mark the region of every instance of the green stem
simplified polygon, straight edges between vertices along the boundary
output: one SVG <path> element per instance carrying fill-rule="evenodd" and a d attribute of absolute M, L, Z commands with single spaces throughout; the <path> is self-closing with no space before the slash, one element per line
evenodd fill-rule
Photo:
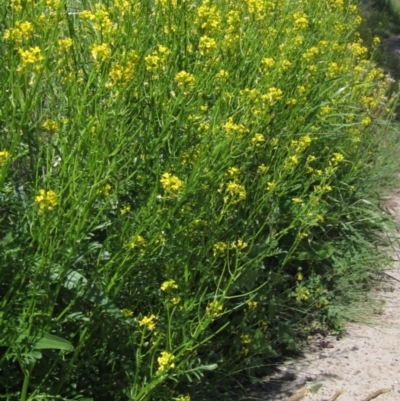
<path fill-rule="evenodd" d="M 29 365 L 27 370 L 24 369 L 21 361 L 19 361 L 21 368 L 24 374 L 24 380 L 22 388 L 20 397 L 20 401 L 26 401 L 28 388 L 32 371 L 35 364 L 35 362 L 31 362 Z"/>

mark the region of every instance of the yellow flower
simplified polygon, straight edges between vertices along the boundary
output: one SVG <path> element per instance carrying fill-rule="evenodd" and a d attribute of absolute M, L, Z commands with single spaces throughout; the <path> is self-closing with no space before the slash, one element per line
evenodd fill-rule
<path fill-rule="evenodd" d="M 183 396 L 185 395 L 181 395 L 175 400 L 178 401 L 191 401 L 191 399 L 189 395 Z"/>
<path fill-rule="evenodd" d="M 121 209 L 120 210 L 121 215 L 124 215 L 130 212 L 131 211 L 131 207 L 130 205 L 126 205 Z"/>
<path fill-rule="evenodd" d="M 263 173 L 267 171 L 268 170 L 268 166 L 267 168 L 264 164 L 260 164 L 262 165 L 258 166 L 257 171 L 259 173 Z"/>
<path fill-rule="evenodd" d="M 4 150 L 0 151 L 0 166 L 2 166 L 9 157 L 10 155 L 8 151 Z"/>
<path fill-rule="evenodd" d="M 266 101 L 271 105 L 275 104 L 278 101 L 282 99 L 283 95 L 283 91 L 280 89 L 274 87 L 270 87 L 267 93 L 261 96 L 262 100 Z"/>
<path fill-rule="evenodd" d="M 65 38 L 57 40 L 58 48 L 57 50 L 61 52 L 67 51 L 73 44 L 73 40 L 70 38 Z"/>
<path fill-rule="evenodd" d="M 231 243 L 231 247 L 232 249 L 236 249 L 240 250 L 244 249 L 249 245 L 241 239 L 240 238 L 237 242 L 235 241 Z"/>
<path fill-rule="evenodd" d="M 308 19 L 307 15 L 303 12 L 297 12 L 293 14 L 293 17 L 295 21 L 295 28 L 300 29 L 306 29 L 308 26 Z"/>
<path fill-rule="evenodd" d="M 32 36 L 34 31 L 33 28 L 32 24 L 28 21 L 22 21 L 24 22 L 17 21 L 14 28 L 7 29 L 4 31 L 3 38 L 6 40 L 14 41 L 18 44 L 20 44 L 29 40 Z"/>
<path fill-rule="evenodd" d="M 44 210 L 52 210 L 57 204 L 57 196 L 55 192 L 51 190 L 49 191 L 43 190 L 45 189 L 41 189 L 40 188 L 39 193 L 35 198 L 35 202 L 39 205 L 39 213 L 40 213 Z"/>
<path fill-rule="evenodd" d="M 222 82 L 226 80 L 229 76 L 229 74 L 226 70 L 222 69 L 215 75 L 216 80 L 218 81 L 222 81 Z"/>
<path fill-rule="evenodd" d="M 193 88 L 195 84 L 195 77 L 191 74 L 185 71 L 179 71 L 181 72 L 177 73 L 174 79 L 177 83 L 179 87 L 184 87 Z"/>
<path fill-rule="evenodd" d="M 200 26 L 203 30 L 211 32 L 215 32 L 218 28 L 221 22 L 221 17 L 220 12 L 215 5 L 210 6 L 210 0 L 204 0 L 203 4 L 199 8 L 198 6 L 195 22 L 196 25 Z"/>
<path fill-rule="evenodd" d="M 303 274 L 301 272 L 297 272 L 296 276 L 296 280 L 298 281 L 302 281 L 303 279 Z"/>
<path fill-rule="evenodd" d="M 229 117 L 227 122 L 223 125 L 224 130 L 226 131 L 227 135 L 236 134 L 237 134 L 240 136 L 244 133 L 248 131 L 243 124 L 235 124 L 232 117 Z"/>
<path fill-rule="evenodd" d="M 157 360 L 159 365 L 158 372 L 161 372 L 167 369 L 176 367 L 175 366 L 175 364 L 173 361 L 175 358 L 173 354 L 166 351 L 162 351 L 161 354 L 161 355 Z"/>
<path fill-rule="evenodd" d="M 137 235 L 131 243 L 131 245 L 130 245 L 132 249 L 136 247 L 144 247 L 146 244 L 145 240 L 142 235 Z"/>
<path fill-rule="evenodd" d="M 235 181 L 230 181 L 228 184 L 226 189 L 229 194 L 234 198 L 232 201 L 233 203 L 237 203 L 246 199 L 247 193 L 246 195 L 246 190 L 244 186 L 239 184 Z"/>
<path fill-rule="evenodd" d="M 307 288 L 300 286 L 296 288 L 296 300 L 299 304 L 300 303 L 303 301 L 307 301 L 308 300 L 310 295 L 310 291 Z"/>
<path fill-rule="evenodd" d="M 18 49 L 18 52 L 21 58 L 21 65 L 18 69 L 18 71 L 23 71 L 23 69 L 29 65 L 35 64 L 38 63 L 43 60 L 43 56 L 42 56 L 40 48 L 37 46 L 33 47 L 26 49 L 28 50 Z"/>
<path fill-rule="evenodd" d="M 275 62 L 273 59 L 274 58 L 263 58 L 261 62 L 263 66 L 270 67 L 274 66 Z"/>
<path fill-rule="evenodd" d="M 240 337 L 242 344 L 247 344 L 251 342 L 250 336 L 246 334 L 241 335 Z"/>
<path fill-rule="evenodd" d="M 227 244 L 223 242 L 218 242 L 214 244 L 213 249 L 213 253 L 214 257 L 220 256 L 224 254 L 227 249 Z"/>
<path fill-rule="evenodd" d="M 155 323 L 156 317 L 153 313 L 152 315 L 143 317 L 139 322 L 139 326 L 143 326 L 149 329 L 150 330 L 154 330 L 155 328 Z"/>
<path fill-rule="evenodd" d="M 215 50 L 217 49 L 217 45 L 216 40 L 207 36 L 203 36 L 200 38 L 199 45 L 200 54 L 205 55 L 207 55 L 211 53 Z"/>
<path fill-rule="evenodd" d="M 293 198 L 292 197 L 292 201 L 295 203 L 302 203 L 302 199 L 297 197 Z"/>
<path fill-rule="evenodd" d="M 344 160 L 344 156 L 340 153 L 334 153 L 332 159 L 331 157 L 331 161 L 335 163 L 336 164 Z"/>
<path fill-rule="evenodd" d="M 251 301 L 247 302 L 247 307 L 248 305 L 249 310 L 253 310 L 257 308 L 258 306 L 258 302 L 254 301 Z"/>
<path fill-rule="evenodd" d="M 108 44 L 104 43 L 103 43 L 99 45 L 94 44 L 91 48 L 91 54 L 93 59 L 97 62 L 104 62 L 110 59 L 111 54 L 111 50 Z"/>
<path fill-rule="evenodd" d="M 361 122 L 362 125 L 366 126 L 370 125 L 372 121 L 370 117 L 366 116 L 368 117 L 363 118 Z"/>
<path fill-rule="evenodd" d="M 160 181 L 165 191 L 170 192 L 176 192 L 180 190 L 181 190 L 185 183 L 176 176 L 172 175 L 169 173 L 164 173 L 161 178 Z"/>
<path fill-rule="evenodd" d="M 236 178 L 237 177 L 239 176 L 240 172 L 239 168 L 235 167 L 230 167 L 228 170 L 229 175 Z"/>
<path fill-rule="evenodd" d="M 170 280 L 163 282 L 161 286 L 161 290 L 163 291 L 167 291 L 173 289 L 178 289 L 178 285 L 176 283 L 173 279 L 170 279 Z"/>
<path fill-rule="evenodd" d="M 103 188 L 98 190 L 97 192 L 98 194 L 102 194 L 106 196 L 109 196 L 110 195 L 110 191 L 112 188 L 112 186 L 111 185 L 107 183 Z"/>
<path fill-rule="evenodd" d="M 213 301 L 209 303 L 206 308 L 206 313 L 212 316 L 213 317 L 217 317 L 223 310 L 223 306 L 220 302 L 216 301 Z"/>
<path fill-rule="evenodd" d="M 128 317 L 132 317 L 133 315 L 133 311 L 132 311 L 128 309 L 121 309 L 120 312 L 123 316 Z"/>
<path fill-rule="evenodd" d="M 259 144 L 265 141 L 265 137 L 261 134 L 260 133 L 256 133 L 252 139 L 251 140 L 252 143 L 256 144 L 256 146 L 259 146 Z"/>
<path fill-rule="evenodd" d="M 373 41 L 374 45 L 379 45 L 381 42 L 380 38 L 376 36 L 373 38 Z"/>
<path fill-rule="evenodd" d="M 166 70 L 165 64 L 167 57 L 170 53 L 170 50 L 166 47 L 162 45 L 158 45 L 158 46 L 157 50 L 155 50 L 149 55 L 145 57 L 146 69 L 148 71 L 155 71 L 160 69 L 164 71 Z"/>
<path fill-rule="evenodd" d="M 42 128 L 43 128 L 47 131 L 58 131 L 59 127 L 59 125 L 56 121 L 48 119 L 42 123 Z"/>
<path fill-rule="evenodd" d="M 86 20 L 93 21 L 95 18 L 95 16 L 91 11 L 87 10 L 83 10 L 79 13 L 79 17 L 82 19 L 88 19 Z"/>
<path fill-rule="evenodd" d="M 22 10 L 21 0 L 11 0 L 10 3 L 10 5 L 11 9 L 12 9 L 17 12 Z"/>

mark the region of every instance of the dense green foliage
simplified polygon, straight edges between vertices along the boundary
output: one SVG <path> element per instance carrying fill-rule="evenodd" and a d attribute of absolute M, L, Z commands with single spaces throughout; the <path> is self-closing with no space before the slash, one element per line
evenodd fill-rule
<path fill-rule="evenodd" d="M 386 147 L 384 123 L 390 119 L 395 99 L 390 93 L 391 80 L 373 63 L 356 30 L 361 22 L 356 4 L 341 0 L 247 0 L 241 1 L 137 0 L 91 1 L 53 0 L 11 0 L 0 3 L 4 27 L 0 35 L 0 174 L 0 295 L 0 392 L 8 400 L 189 400 L 207 381 L 253 374 L 268 361 L 298 347 L 302 337 L 314 329 L 328 325 L 340 331 L 341 325 L 335 300 L 350 301 L 349 285 L 355 292 L 367 286 L 372 269 L 383 265 L 385 256 L 375 249 L 376 233 L 385 227 L 385 217 L 378 212 L 372 192 L 381 150 Z"/>

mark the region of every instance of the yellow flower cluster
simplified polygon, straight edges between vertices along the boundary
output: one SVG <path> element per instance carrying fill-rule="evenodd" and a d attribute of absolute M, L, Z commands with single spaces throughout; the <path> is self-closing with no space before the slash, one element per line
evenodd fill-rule
<path fill-rule="evenodd" d="M 21 65 L 18 69 L 19 72 L 22 72 L 27 65 L 32 65 L 38 63 L 43 60 L 43 56 L 42 56 L 40 48 L 38 46 L 32 47 L 25 50 L 21 49 L 17 49 L 21 59 Z"/>
<path fill-rule="evenodd" d="M 217 45 L 216 40 L 207 36 L 202 36 L 200 39 L 199 44 L 200 55 L 210 55 L 213 51 L 217 49 Z"/>
<path fill-rule="evenodd" d="M 85 20 L 89 21 L 93 24 L 93 28 L 99 32 L 100 32 L 103 38 L 108 35 L 112 34 L 115 30 L 115 26 L 113 24 L 111 20 L 108 12 L 104 4 L 95 4 L 95 12 L 93 13 L 88 10 L 84 10 L 79 13 L 80 20 L 86 21 Z"/>
<path fill-rule="evenodd" d="M 173 279 L 170 279 L 170 280 L 163 282 L 161 286 L 161 290 L 163 291 L 167 291 L 175 289 L 178 289 L 178 285 L 176 283 Z"/>
<path fill-rule="evenodd" d="M 265 138 L 264 135 L 260 134 L 261 133 L 256 133 L 252 139 L 251 138 L 251 142 L 257 146 L 260 146 L 261 144 L 261 143 L 265 142 Z"/>
<path fill-rule="evenodd" d="M 250 336 L 246 334 L 242 334 L 240 337 L 242 344 L 247 344 L 251 342 Z"/>
<path fill-rule="evenodd" d="M 164 190 L 168 192 L 177 192 L 183 188 L 184 184 L 184 182 L 177 177 L 169 173 L 164 173 L 161 178 L 160 181 L 162 185 Z"/>
<path fill-rule="evenodd" d="M 224 197 L 224 203 L 233 202 L 231 203 L 235 204 L 246 199 L 247 194 L 244 185 L 242 185 L 235 181 L 231 181 L 227 184 L 226 191 L 229 195 Z"/>
<path fill-rule="evenodd" d="M 24 42 L 28 41 L 32 36 L 34 31 L 31 22 L 27 21 L 19 22 L 21 21 L 16 21 L 15 26 L 14 28 L 7 29 L 4 31 L 3 38 L 6 40 L 13 41 L 17 44 L 21 44 Z"/>
<path fill-rule="evenodd" d="M 143 317 L 139 322 L 139 326 L 143 326 L 149 329 L 150 330 L 154 330 L 155 328 L 155 324 L 156 316 L 153 314 L 151 314 L 151 315 Z"/>
<path fill-rule="evenodd" d="M 109 60 L 111 56 L 111 50 L 108 44 L 107 43 L 104 43 L 100 44 L 96 44 L 91 47 L 91 54 L 94 61 L 98 63 L 105 62 Z"/>
<path fill-rule="evenodd" d="M 62 38 L 57 41 L 57 45 L 58 45 L 57 51 L 61 53 L 64 52 L 65 52 L 70 48 L 71 48 L 73 44 L 73 40 L 70 38 Z"/>
<path fill-rule="evenodd" d="M 1 151 L 0 152 L 0 166 L 2 166 L 6 161 L 9 157 L 10 155 L 8 151 L 7 150 L 3 150 Z"/>
<path fill-rule="evenodd" d="M 215 243 L 213 247 L 213 253 L 214 257 L 220 256 L 224 255 L 228 247 L 226 243 L 220 241 L 220 242 Z"/>
<path fill-rule="evenodd" d="M 272 88 L 269 88 L 267 93 L 263 95 L 262 96 L 262 100 L 267 101 L 267 102 L 269 105 L 273 105 L 278 101 L 282 99 L 283 95 L 283 91 L 280 89 L 274 87 L 270 87 Z"/>
<path fill-rule="evenodd" d="M 243 250 L 244 249 L 249 245 L 241 239 L 237 240 L 239 241 L 235 241 L 231 243 L 231 249 Z"/>
<path fill-rule="evenodd" d="M 296 300 L 299 304 L 300 303 L 303 301 L 307 301 L 308 300 L 310 295 L 310 291 L 307 288 L 300 286 L 296 288 Z"/>
<path fill-rule="evenodd" d="M 112 186 L 108 183 L 106 184 L 105 184 L 103 188 L 100 189 L 96 192 L 99 194 L 101 194 L 105 196 L 110 196 L 110 191 L 112 188 Z"/>
<path fill-rule="evenodd" d="M 51 132 L 52 131 L 58 131 L 59 129 L 59 124 L 55 121 L 50 119 L 46 119 L 42 124 L 42 128 L 43 128 L 47 131 Z"/>
<path fill-rule="evenodd" d="M 133 240 L 130 245 L 130 246 L 132 249 L 138 247 L 145 247 L 146 243 L 146 242 L 143 236 L 139 235 L 137 235 Z"/>
<path fill-rule="evenodd" d="M 240 124 L 235 124 L 232 117 L 229 117 L 227 122 L 223 125 L 223 127 L 227 135 L 232 135 L 234 134 L 239 136 L 240 138 L 244 133 L 248 132 L 248 130 L 244 125 Z"/>
<path fill-rule="evenodd" d="M 39 209 L 40 214 L 43 210 L 52 210 L 57 204 L 57 196 L 55 192 L 51 190 L 47 191 L 43 189 L 39 189 L 39 194 L 35 197 L 35 201 L 38 205 L 40 210 Z"/>
<path fill-rule="evenodd" d="M 161 356 L 157 358 L 158 363 L 159 365 L 158 372 L 162 372 L 168 369 L 173 368 L 175 367 L 175 363 L 173 362 L 175 358 L 173 354 L 166 351 L 162 351 L 161 354 Z"/>
<path fill-rule="evenodd" d="M 170 53 L 170 50 L 166 47 L 162 45 L 158 45 L 158 46 L 157 50 L 154 50 L 151 54 L 146 56 L 145 58 L 146 68 L 147 71 L 156 71 L 160 70 L 165 71 L 166 69 L 166 63 L 167 57 Z"/>
<path fill-rule="evenodd" d="M 195 24 L 205 31 L 208 32 L 216 32 L 220 26 L 221 20 L 221 16 L 220 12 L 215 5 L 210 6 L 210 0 L 204 0 L 202 4 L 198 9 L 195 21 Z"/>
<path fill-rule="evenodd" d="M 215 75 L 215 77 L 217 82 L 224 82 L 228 79 L 229 75 L 229 74 L 226 70 L 222 69 Z"/>
<path fill-rule="evenodd" d="M 124 215 L 130 212 L 131 210 L 131 206 L 129 205 L 124 205 L 123 208 L 120 209 L 120 214 L 123 215 Z"/>
<path fill-rule="evenodd" d="M 195 78 L 192 74 L 185 71 L 179 71 L 181 72 L 177 73 L 174 79 L 177 82 L 178 86 L 178 87 L 182 87 L 193 88 L 195 84 Z"/>
<path fill-rule="evenodd" d="M 344 160 L 344 156 L 340 153 L 334 153 L 332 158 L 331 159 L 331 160 L 335 165 L 339 163 Z"/>
<path fill-rule="evenodd" d="M 240 13 L 236 10 L 230 10 L 228 13 L 226 18 L 228 23 L 228 26 L 225 32 L 225 36 L 223 40 L 223 48 L 228 49 L 232 47 L 239 41 L 240 37 L 239 33 L 240 31 Z"/>
<path fill-rule="evenodd" d="M 124 317 L 132 317 L 133 315 L 133 311 L 132 311 L 128 309 L 121 309 L 120 312 Z"/>
<path fill-rule="evenodd" d="M 45 0 L 46 5 L 51 8 L 58 8 L 60 4 L 60 0 Z"/>
<path fill-rule="evenodd" d="M 251 301 L 247 302 L 248 309 L 251 310 L 255 310 L 258 306 L 258 302 L 254 301 Z"/>
<path fill-rule="evenodd" d="M 211 317 L 216 317 L 220 314 L 221 314 L 223 310 L 223 306 L 220 302 L 216 301 L 213 301 L 209 303 L 206 308 L 206 312 L 207 314 L 213 316 Z"/>
<path fill-rule="evenodd" d="M 135 68 L 139 60 L 139 57 L 135 51 L 131 51 L 127 53 L 126 57 L 123 55 L 124 60 L 120 62 L 114 63 L 111 68 L 109 73 L 109 77 L 111 81 L 106 83 L 106 88 L 113 88 L 116 84 L 124 87 L 128 85 L 132 81 L 134 76 Z"/>
<path fill-rule="evenodd" d="M 179 401 L 191 401 L 190 395 L 185 395 L 187 396 L 181 395 L 179 397 L 174 400 Z"/>
<path fill-rule="evenodd" d="M 308 15 L 303 12 L 300 11 L 293 14 L 294 24 L 295 22 L 295 28 L 301 30 L 306 29 L 308 26 Z"/>

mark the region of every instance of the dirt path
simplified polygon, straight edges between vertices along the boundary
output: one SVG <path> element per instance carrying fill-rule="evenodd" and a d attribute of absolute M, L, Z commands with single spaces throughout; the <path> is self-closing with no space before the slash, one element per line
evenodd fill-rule
<path fill-rule="evenodd" d="M 305 357 L 299 360 L 284 363 L 274 376 L 265 378 L 254 390 L 249 393 L 245 400 L 276 401 L 274 400 L 295 401 L 302 400 L 333 401 L 335 393 L 342 388 L 343 392 L 337 399 L 341 401 L 366 401 L 372 399 L 379 401 L 400 401 L 400 249 L 391 253 L 394 263 L 392 267 L 387 269 L 382 282 L 370 296 L 384 302 L 383 313 L 374 317 L 374 321 L 372 325 L 350 323 L 346 325 L 347 331 L 345 335 L 339 339 L 334 337 L 316 338 L 311 339 L 309 348 L 305 351 Z M 386 200 L 385 205 L 392 213 L 400 224 L 400 190 Z M 308 382 L 323 384 L 317 393 L 305 395 L 301 391 Z M 387 392 L 376 393 L 378 390 L 386 390 Z M 374 394 L 377 398 L 369 398 Z"/>

